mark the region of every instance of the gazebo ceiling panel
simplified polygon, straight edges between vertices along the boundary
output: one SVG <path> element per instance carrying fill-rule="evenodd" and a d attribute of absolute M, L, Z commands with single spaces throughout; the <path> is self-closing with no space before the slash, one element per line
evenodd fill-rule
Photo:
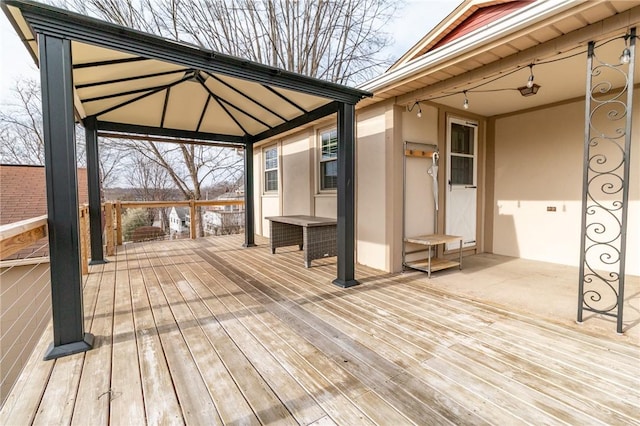
<path fill-rule="evenodd" d="M 219 76 L 221 80 L 235 87 L 244 93 L 251 93 L 254 99 L 259 99 L 263 105 L 272 110 L 277 110 L 281 116 L 288 120 L 295 118 L 303 113 L 300 109 L 296 107 L 290 102 L 273 93 L 273 91 L 261 84 L 247 81 L 226 76 Z"/>
<path fill-rule="evenodd" d="M 164 62 L 152 60 L 141 60 L 136 62 L 116 63 L 105 65 L 82 68 L 74 68 L 74 83 L 75 87 L 84 85 L 110 82 L 114 80 L 130 79 L 155 73 L 184 69 L 184 67 Z"/>
<path fill-rule="evenodd" d="M 154 88 L 165 86 L 175 82 L 183 77 L 183 72 L 175 73 L 151 77 L 125 81 L 114 83 L 97 85 L 84 87 L 80 86 L 77 90 L 79 96 L 83 103 L 88 103 L 90 99 L 105 97 L 112 97 L 117 94 L 126 93 L 133 91 L 137 91 L 145 89 L 150 90 Z"/>
<path fill-rule="evenodd" d="M 226 111 L 218 103 L 212 100 L 208 104 L 199 131 L 210 133 L 219 133 L 236 136 L 244 136 L 245 134 L 238 124 L 230 118 Z"/>
<path fill-rule="evenodd" d="M 198 87 L 200 85 L 195 82 L 184 82 L 171 88 L 167 95 L 164 122 L 161 123 L 163 127 L 177 129 L 184 129 L 196 131 L 201 117 L 206 106 L 209 95 Z"/>
<path fill-rule="evenodd" d="M 72 41 L 72 53 L 74 66 L 78 66 L 84 64 L 88 64 L 105 61 L 110 61 L 134 58 L 138 56 L 123 52 L 74 41 Z"/>
<path fill-rule="evenodd" d="M 253 119 L 252 117 L 248 116 L 246 111 L 242 110 L 226 105 L 224 106 L 228 112 L 242 127 L 248 134 L 257 134 L 269 129 L 269 127 Z"/>
<path fill-rule="evenodd" d="M 281 123 L 282 119 L 275 114 L 278 114 L 262 103 L 262 100 L 251 93 L 246 93 L 222 81 L 219 76 L 214 75 L 205 81 L 205 85 L 214 93 L 222 99 L 227 100 L 237 107 L 244 110 L 251 115 L 273 127 Z"/>
<path fill-rule="evenodd" d="M 301 106 L 308 111 L 312 110 L 330 102 L 328 99 L 310 95 L 303 93 L 285 89 L 281 88 L 275 88 L 276 91 L 297 104 Z"/>
<path fill-rule="evenodd" d="M 129 102 L 138 97 L 144 95 L 144 93 L 135 93 L 137 94 L 132 94 L 115 97 L 107 99 L 104 99 L 92 102 L 87 102 L 83 103 L 83 105 L 85 112 L 88 116 L 96 115 L 108 110 L 119 105 Z"/>
<path fill-rule="evenodd" d="M 166 90 L 144 97 L 134 102 L 129 103 L 114 110 L 98 116 L 98 120 L 128 124 L 134 124 L 144 126 L 160 127 L 165 99 Z"/>

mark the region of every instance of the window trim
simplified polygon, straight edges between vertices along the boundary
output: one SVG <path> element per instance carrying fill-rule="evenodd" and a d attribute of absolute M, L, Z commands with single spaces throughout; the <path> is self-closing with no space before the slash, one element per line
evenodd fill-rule
<path fill-rule="evenodd" d="M 280 162 L 278 146 L 277 143 L 273 145 L 267 146 L 262 149 L 262 157 L 263 175 L 264 183 L 262 186 L 262 190 L 264 194 L 277 194 L 280 188 L 279 167 Z M 276 176 L 276 189 L 267 189 L 267 172 L 275 172 Z M 267 168 L 267 151 L 272 151 L 270 150 L 275 150 L 276 168 Z"/>
<path fill-rule="evenodd" d="M 325 193 L 332 194 L 337 192 L 337 182 L 336 187 L 332 188 L 323 188 L 322 169 L 322 164 L 334 161 L 336 162 L 336 168 L 338 158 L 337 145 L 336 148 L 336 152 L 335 157 L 328 159 L 323 159 L 322 156 L 323 141 L 322 136 L 327 133 L 336 132 L 336 146 L 338 142 L 338 135 L 336 126 L 319 129 L 317 132 L 317 153 L 318 159 L 316 163 L 317 167 L 317 172 L 318 186 L 317 184 L 318 193 L 321 194 Z"/>

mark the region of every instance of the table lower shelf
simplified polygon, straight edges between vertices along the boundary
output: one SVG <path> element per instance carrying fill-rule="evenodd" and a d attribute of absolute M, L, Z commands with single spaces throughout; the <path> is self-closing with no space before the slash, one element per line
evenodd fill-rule
<path fill-rule="evenodd" d="M 431 272 L 451 268 L 456 267 L 460 267 L 460 262 L 447 259 L 439 258 L 431 258 L 431 267 L 429 270 L 429 263 L 428 259 L 422 259 L 405 263 L 405 266 L 412 269 L 420 270 L 426 272 Z"/>

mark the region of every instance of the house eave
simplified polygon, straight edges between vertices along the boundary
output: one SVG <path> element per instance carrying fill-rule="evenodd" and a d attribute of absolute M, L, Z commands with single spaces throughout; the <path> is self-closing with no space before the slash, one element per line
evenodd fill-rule
<path fill-rule="evenodd" d="M 384 74 L 363 84 L 360 88 L 366 91 L 373 92 L 375 97 L 380 97 L 384 92 L 399 86 L 407 81 L 462 61 L 472 55 L 488 50 L 497 42 L 503 43 L 510 39 L 518 38 L 523 31 L 552 17 L 556 17 L 569 11 L 573 13 L 573 9 L 577 7 L 589 7 L 589 2 L 584 2 L 577 0 L 566 1 L 558 0 L 541 0 L 523 8 L 505 17 L 494 22 L 489 26 L 482 27 L 422 56 L 411 61 L 405 65 Z"/>

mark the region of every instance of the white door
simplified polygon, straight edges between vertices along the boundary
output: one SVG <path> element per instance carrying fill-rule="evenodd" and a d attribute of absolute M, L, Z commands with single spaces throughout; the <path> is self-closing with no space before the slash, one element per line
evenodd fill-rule
<path fill-rule="evenodd" d="M 476 245 L 477 186 L 477 133 L 478 123 L 454 118 L 449 118 L 447 125 L 447 144 L 446 195 L 445 234 L 463 236 L 463 247 L 472 247 Z M 447 250 L 453 250 L 459 248 L 459 243 L 452 243 L 447 245 Z"/>

